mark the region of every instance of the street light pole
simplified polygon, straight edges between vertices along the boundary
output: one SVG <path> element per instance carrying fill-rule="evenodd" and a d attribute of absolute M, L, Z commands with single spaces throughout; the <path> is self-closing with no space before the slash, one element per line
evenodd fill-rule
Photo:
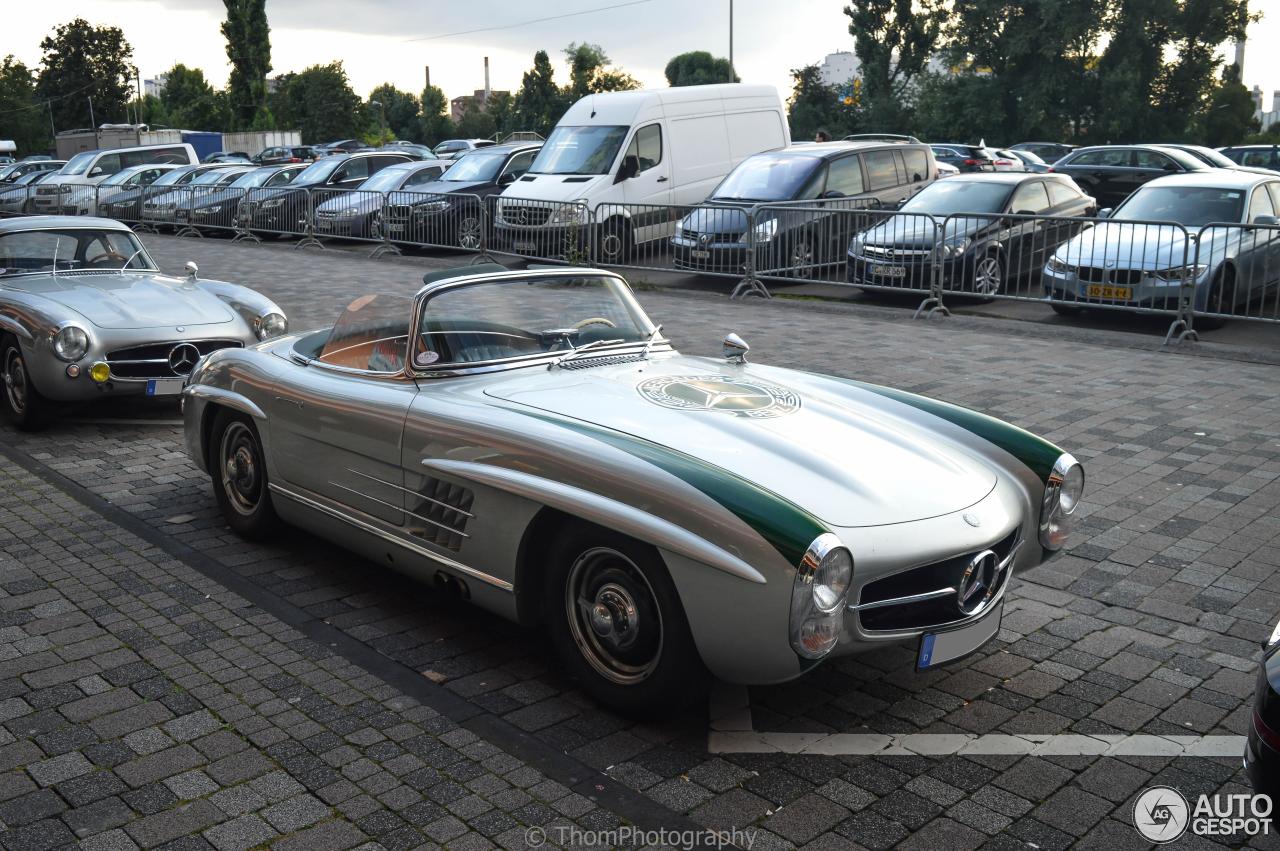
<path fill-rule="evenodd" d="M 730 69 L 729 82 L 733 82 L 736 76 L 734 68 L 733 31 L 733 0 L 729 0 L 729 65 Z"/>

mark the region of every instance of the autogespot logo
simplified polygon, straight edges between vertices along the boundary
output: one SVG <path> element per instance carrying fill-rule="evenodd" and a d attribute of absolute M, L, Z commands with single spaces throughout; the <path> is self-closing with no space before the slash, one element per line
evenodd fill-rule
<path fill-rule="evenodd" d="M 1136 799 L 1133 816 L 1135 825 L 1142 836 L 1150 841 L 1163 844 L 1176 840 L 1187 830 L 1190 810 L 1187 800 L 1179 791 L 1166 786 L 1157 786 L 1146 790 Z"/>

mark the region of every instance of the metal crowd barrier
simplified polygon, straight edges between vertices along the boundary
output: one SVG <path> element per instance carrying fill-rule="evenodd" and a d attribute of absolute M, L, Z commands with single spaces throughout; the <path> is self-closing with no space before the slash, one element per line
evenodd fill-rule
<path fill-rule="evenodd" d="M 313 226 L 313 209 L 310 192 L 304 187 L 284 187 L 249 189 L 239 203 L 236 215 L 237 239 L 249 239 L 260 242 L 263 237 L 276 238 L 288 235 L 304 237 L 299 245 L 323 246 L 315 237 Z"/>
<path fill-rule="evenodd" d="M 486 210 L 492 226 L 492 238 L 487 248 L 490 254 L 506 254 L 574 264 L 586 264 L 592 260 L 593 217 L 586 204 L 529 199 L 500 195 L 486 198 Z"/>
<path fill-rule="evenodd" d="M 0 217 L 18 217 L 32 214 L 31 206 L 37 185 L 30 185 L 0 184 Z"/>
<path fill-rule="evenodd" d="M 1196 234 L 1196 248 L 1184 297 L 1189 306 L 1187 317 L 1188 331 L 1193 334 L 1196 320 L 1204 327 L 1213 327 L 1228 319 L 1280 323 L 1280 225 L 1212 223 L 1201 228 Z"/>
<path fill-rule="evenodd" d="M 409 190 L 398 190 L 386 194 L 377 231 L 378 235 L 393 247 L 404 245 L 461 250 L 487 254 L 493 235 L 492 222 L 485 199 L 473 194 L 434 193 Z"/>

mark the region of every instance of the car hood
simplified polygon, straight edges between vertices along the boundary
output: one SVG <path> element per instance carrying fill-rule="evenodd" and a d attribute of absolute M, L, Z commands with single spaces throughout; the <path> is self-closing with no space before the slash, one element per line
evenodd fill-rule
<path fill-rule="evenodd" d="M 401 190 L 408 197 L 415 195 L 472 193 L 493 188 L 493 181 L 452 181 L 441 180 L 430 182 Z"/>
<path fill-rule="evenodd" d="M 995 488 L 996 474 L 989 466 L 940 438 L 917 418 L 907 418 L 874 394 L 831 379 L 779 369 L 731 365 L 708 359 L 677 356 L 634 365 L 530 371 L 489 384 L 483 392 L 493 401 L 629 435 L 679 454 L 699 459 L 771 491 L 833 526 L 858 527 L 907 522 L 955 512 L 977 503 Z"/>
<path fill-rule="evenodd" d="M 216 324 L 232 321 L 235 317 L 229 307 L 215 295 L 180 278 L 142 273 L 74 272 L 55 276 L 33 276 L 3 281 L 6 287 L 33 293 L 77 312 L 94 325 L 107 329 L 128 329 Z"/>
<path fill-rule="evenodd" d="M 575 202 L 585 198 L 595 198 L 600 188 L 613 179 L 611 175 L 578 175 L 526 174 L 520 179 L 504 188 L 500 197 L 509 198 L 561 202 Z"/>
<path fill-rule="evenodd" d="M 355 215 L 374 213 L 381 208 L 383 201 L 383 194 L 357 190 L 329 197 L 316 205 L 316 211 L 330 213 L 337 215 L 345 214 L 347 210 L 353 209 L 357 211 Z"/>
<path fill-rule="evenodd" d="M 1194 243 L 1180 226 L 1119 222 L 1102 222 L 1085 230 L 1058 248 L 1054 254 L 1055 259 L 1072 266 L 1120 267 L 1134 269 L 1165 269 L 1193 262 L 1196 252 Z"/>
<path fill-rule="evenodd" d="M 709 234 L 741 236 L 747 229 L 747 212 L 745 206 L 718 206 L 716 207 L 700 207 L 690 212 L 681 222 L 682 227 L 686 230 Z"/>
<path fill-rule="evenodd" d="M 891 217 L 860 234 L 858 238 L 868 245 L 931 248 L 944 238 L 953 239 L 972 236 L 991 227 L 998 220 L 998 216 L 965 216 L 947 220 L 943 217 L 932 218 L 925 214 L 902 213 Z"/>

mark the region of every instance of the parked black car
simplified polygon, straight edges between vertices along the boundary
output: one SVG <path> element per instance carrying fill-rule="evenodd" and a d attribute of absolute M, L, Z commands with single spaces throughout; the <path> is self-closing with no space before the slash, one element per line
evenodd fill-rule
<path fill-rule="evenodd" d="M 1050 165 L 1075 150 L 1077 146 L 1063 143 L 1043 142 L 1023 142 L 1010 146 L 1009 150 L 1017 151 L 1026 151 L 1036 155 Z"/>
<path fill-rule="evenodd" d="M 127 221 L 137 220 L 141 218 L 144 203 L 156 199 L 169 192 L 175 187 L 188 185 L 199 176 L 209 171 L 228 168 L 223 164 L 179 165 L 157 164 L 158 168 L 166 169 L 164 173 L 149 184 L 126 190 L 110 196 L 108 205 L 103 203 L 98 210 L 99 215 Z"/>
<path fill-rule="evenodd" d="M 435 182 L 413 187 L 411 191 L 394 192 L 389 197 L 385 225 L 390 239 L 420 244 L 453 245 L 468 249 L 478 249 L 485 218 L 481 206 L 486 198 L 496 195 L 527 172 L 541 147 L 541 143 L 513 143 L 489 146 L 466 153 L 455 160 L 444 160 L 450 166 Z"/>
<path fill-rule="evenodd" d="M 244 202 L 241 212 L 251 230 L 271 234 L 304 232 L 314 193 L 316 205 L 322 203 L 339 190 L 351 190 L 356 188 L 373 174 L 395 163 L 409 162 L 411 158 L 404 154 L 377 152 L 351 154 L 336 154 L 324 157 L 307 166 L 288 186 L 277 189 L 264 189 L 252 190 Z"/>
<path fill-rule="evenodd" d="M 367 148 L 365 143 L 357 139 L 345 139 L 331 142 L 321 145 L 315 146 L 317 152 L 324 156 L 358 151 Z"/>
<path fill-rule="evenodd" d="M 996 172 L 995 160 L 998 158 L 996 152 L 983 144 L 971 145 L 952 143 L 932 143 L 931 148 L 934 156 L 937 160 L 953 166 L 963 172 Z"/>
<path fill-rule="evenodd" d="M 403 141 L 399 141 L 382 146 L 380 150 L 392 152 L 404 153 L 415 159 L 421 160 L 440 159 L 429 146 Z"/>
<path fill-rule="evenodd" d="M 471 151 L 484 147 L 491 147 L 496 144 L 491 140 L 485 139 L 450 139 L 438 143 L 433 150 L 437 156 L 446 159 L 457 158 Z"/>
<path fill-rule="evenodd" d="M 253 163 L 261 165 L 281 165 L 311 162 L 319 158 L 320 154 L 312 146 L 273 146 L 265 149 L 258 154 L 250 158 Z"/>
<path fill-rule="evenodd" d="M 734 168 L 714 190 L 708 200 L 677 223 L 671 242 L 673 264 L 680 268 L 710 272 L 733 273 L 742 270 L 749 244 L 754 244 L 757 271 L 805 278 L 813 276 L 818 267 L 841 262 L 852 235 L 869 222 L 855 211 L 895 207 L 934 181 L 936 172 L 928 144 L 891 141 L 818 143 L 752 155 Z M 754 236 L 747 234 L 747 210 L 756 204 L 783 204 L 757 212 Z"/>
<path fill-rule="evenodd" d="M 190 211 L 190 224 L 199 228 L 214 228 L 229 229 L 235 226 L 237 213 L 240 203 L 252 189 L 287 186 L 306 166 L 302 163 L 284 166 L 264 166 L 240 173 L 232 182 L 225 186 L 213 188 L 194 197 Z"/>
<path fill-rule="evenodd" d="M 1244 166 L 1267 169 L 1273 171 L 1280 171 L 1280 145 L 1270 144 L 1259 144 L 1255 145 L 1244 145 L 1228 147 L 1219 149 L 1222 154 L 1232 161 Z"/>
<path fill-rule="evenodd" d="M 1137 188 L 1151 180 L 1165 175 L 1207 170 L 1213 168 L 1192 154 L 1172 148 L 1155 145 L 1114 145 L 1080 148 L 1052 165 L 1053 172 L 1065 174 L 1074 179 L 1081 189 L 1095 197 L 1101 207 L 1116 207 Z"/>
<path fill-rule="evenodd" d="M 1047 217 L 1083 217 L 1095 215 L 1098 204 L 1069 178 L 1061 175 L 1008 172 L 996 174 L 963 174 L 934 183 L 909 200 L 898 212 L 856 236 L 848 246 L 848 279 L 852 284 L 927 290 L 938 262 L 945 286 L 987 296 L 995 295 L 1023 276 L 1037 273 L 1055 248 L 1081 230 L 1082 222 Z"/>
<path fill-rule="evenodd" d="M 325 192 L 323 198 L 316 197 L 314 227 L 317 236 L 332 236 L 362 239 L 382 239 L 383 209 L 388 200 L 388 193 L 395 193 L 399 190 L 415 190 L 432 183 L 442 175 L 448 166 L 446 161 L 434 159 L 427 162 L 417 160 L 392 164 L 379 171 L 350 192 L 336 193 Z"/>
<path fill-rule="evenodd" d="M 245 152 L 233 151 L 218 151 L 207 155 L 201 160 L 205 163 L 250 163 L 250 156 Z"/>
<path fill-rule="evenodd" d="M 1256 683 L 1252 716 L 1248 731 L 1244 762 L 1254 792 L 1268 795 L 1273 802 L 1280 800 L 1280 625 L 1277 626 L 1263 650 Z"/>

